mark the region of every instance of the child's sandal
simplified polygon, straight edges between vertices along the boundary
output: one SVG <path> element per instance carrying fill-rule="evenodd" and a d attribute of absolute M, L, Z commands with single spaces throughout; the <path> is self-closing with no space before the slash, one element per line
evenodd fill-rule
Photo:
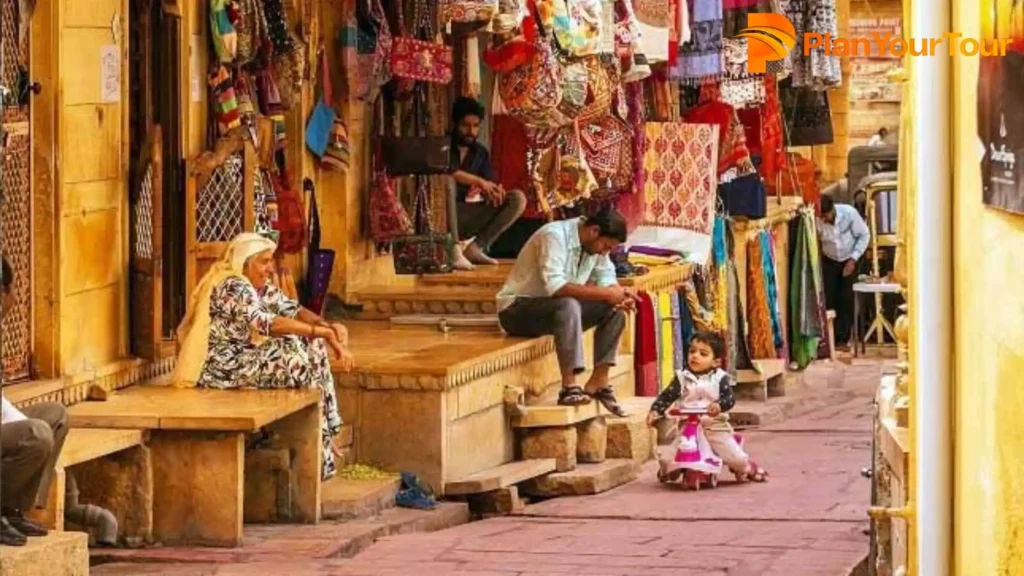
<path fill-rule="evenodd" d="M 761 467 L 755 462 L 751 461 L 750 464 L 750 470 L 746 476 L 750 481 L 758 483 L 763 483 L 768 481 L 769 475 L 767 471 Z"/>

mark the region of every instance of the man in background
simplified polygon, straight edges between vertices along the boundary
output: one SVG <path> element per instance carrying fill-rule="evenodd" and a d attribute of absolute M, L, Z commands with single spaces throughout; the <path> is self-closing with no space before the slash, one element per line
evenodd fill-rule
<path fill-rule="evenodd" d="M 526 208 L 526 195 L 520 190 L 507 191 L 496 180 L 487 149 L 477 141 L 481 124 L 485 113 L 484 107 L 475 98 L 461 97 L 454 102 L 452 112 L 453 132 L 452 160 L 454 185 L 451 189 L 448 205 L 449 228 L 459 241 L 473 239 L 463 250 L 463 255 L 457 258 L 456 267 L 462 269 L 472 268 L 472 264 L 485 265 L 494 265 L 498 263 L 486 254 L 492 243 L 520 217 Z"/>
<path fill-rule="evenodd" d="M 45 507 L 55 464 L 63 446 L 68 429 L 66 408 L 59 403 L 39 403 L 19 410 L 5 398 L 0 398 L 0 495 L 0 545 L 25 546 L 28 537 L 46 535 L 48 529 L 24 517 L 25 511 Z M 5 258 L 2 262 L 2 306 L 0 317 L 4 316 L 14 304 L 13 283 L 14 279 L 13 270 Z"/>
<path fill-rule="evenodd" d="M 870 232 L 864 220 L 853 206 L 846 204 L 837 204 L 831 195 L 822 195 L 821 200 L 821 217 L 818 224 L 821 251 L 823 255 L 821 268 L 825 290 L 826 305 L 828 309 L 835 311 L 834 335 L 837 347 L 847 348 L 849 342 L 854 319 L 854 297 L 853 286 L 856 282 L 858 262 L 868 248 L 870 237 Z"/>

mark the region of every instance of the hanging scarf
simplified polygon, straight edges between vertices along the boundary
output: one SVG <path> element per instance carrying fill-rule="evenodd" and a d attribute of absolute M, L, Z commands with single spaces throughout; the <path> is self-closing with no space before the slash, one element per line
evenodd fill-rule
<path fill-rule="evenodd" d="M 773 11 L 771 0 L 722 0 L 723 6 L 723 22 L 724 36 L 727 38 L 732 38 L 736 36 L 748 26 L 748 15 L 754 13 L 768 13 Z"/>
<path fill-rule="evenodd" d="M 816 233 L 813 213 L 803 210 L 799 217 L 793 220 L 790 227 L 794 241 L 793 257 L 791 257 L 789 310 L 791 333 L 790 351 L 792 360 L 802 369 L 809 365 L 817 356 L 819 344 L 825 334 L 825 319 L 820 316 L 821 305 L 819 300 L 820 274 L 816 242 Z"/>
<path fill-rule="evenodd" d="M 668 295 L 671 301 L 671 308 L 673 320 L 671 323 L 672 327 L 673 352 L 673 366 L 675 371 L 686 369 L 686 364 L 687 348 L 685 344 L 688 340 L 683 340 L 683 323 L 682 318 L 684 309 L 678 292 L 670 292 Z"/>
<path fill-rule="evenodd" d="M 762 245 L 759 236 L 755 236 L 747 241 L 745 249 L 747 250 L 747 308 L 749 332 L 748 337 L 751 355 L 757 359 L 774 358 L 777 354 L 775 348 L 766 278 L 763 265 Z"/>
<path fill-rule="evenodd" d="M 692 81 L 707 77 L 718 77 L 725 72 L 723 57 L 723 39 L 722 0 L 689 0 L 691 9 L 691 41 L 681 47 L 677 65 L 670 70 L 670 77 L 677 80 Z"/>
<path fill-rule="evenodd" d="M 722 100 L 738 109 L 760 106 L 766 101 L 765 74 L 748 74 L 747 69 L 748 56 L 747 51 L 748 42 L 745 37 L 735 39 L 726 39 L 724 54 L 726 66 L 726 75 L 722 80 L 720 88 Z"/>
<path fill-rule="evenodd" d="M 641 291 L 638 295 L 639 301 L 637 305 L 636 322 L 636 341 L 634 362 L 635 376 L 635 391 L 637 396 L 651 397 L 658 394 L 658 382 L 657 339 L 655 325 L 655 315 L 653 302 L 649 294 Z"/>
<path fill-rule="evenodd" d="M 733 107 L 723 102 L 717 101 L 709 101 L 693 109 L 686 115 L 685 119 L 688 123 L 697 124 L 713 124 L 719 127 L 718 171 L 719 178 L 732 168 L 736 168 L 737 175 L 749 174 L 754 171 L 753 165 L 749 151 L 746 147 L 742 126 Z"/>
<path fill-rule="evenodd" d="M 658 293 L 658 308 L 660 319 L 659 330 L 661 346 L 659 358 L 660 385 L 659 389 L 663 389 L 669 385 L 674 377 L 675 337 L 673 314 L 673 308 L 671 302 L 671 293 L 662 291 Z"/>
<path fill-rule="evenodd" d="M 797 34 L 797 41 L 792 53 L 792 78 L 795 86 L 823 90 L 839 85 L 843 81 L 839 57 L 826 55 L 824 48 L 811 48 L 809 56 L 804 56 L 804 43 L 805 32 L 823 35 L 829 34 L 833 39 L 839 37 L 835 0 L 782 0 L 781 5 L 782 9 L 793 25 Z"/>
<path fill-rule="evenodd" d="M 762 267 L 766 285 L 766 291 L 768 298 L 768 309 L 770 316 L 774 345 L 776 352 L 784 347 L 784 334 L 781 319 L 779 295 L 772 238 L 772 234 L 765 229 L 759 234 L 760 239 L 762 258 Z"/>
<path fill-rule="evenodd" d="M 205 363 L 208 351 L 211 319 L 210 314 L 211 295 L 214 289 L 229 278 L 237 278 L 249 282 L 243 272 L 245 264 L 251 257 L 265 251 L 276 251 L 276 243 L 256 233 L 244 232 L 235 237 L 222 257 L 201 279 L 191 294 L 186 314 L 176 331 L 179 344 L 179 350 L 174 372 L 171 381 L 172 385 L 179 387 L 194 387 L 198 381 Z M 254 332 L 251 335 L 252 343 L 258 345 L 265 337 Z"/>

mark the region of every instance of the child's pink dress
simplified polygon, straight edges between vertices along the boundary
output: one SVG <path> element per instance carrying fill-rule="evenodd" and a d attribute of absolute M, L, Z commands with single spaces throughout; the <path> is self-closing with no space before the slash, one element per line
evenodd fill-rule
<path fill-rule="evenodd" d="M 674 458 L 662 460 L 661 464 L 663 473 L 691 470 L 708 474 L 720 474 L 722 467 L 722 461 L 711 448 L 700 422 L 700 416 L 682 416 L 680 420 L 680 427 L 678 436 L 674 445 L 675 453 Z M 708 402 L 690 402 L 681 404 L 681 408 L 706 408 Z"/>

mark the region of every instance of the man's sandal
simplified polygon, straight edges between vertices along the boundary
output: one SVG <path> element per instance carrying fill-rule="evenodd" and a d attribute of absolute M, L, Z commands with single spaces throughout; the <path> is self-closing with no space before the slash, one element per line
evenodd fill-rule
<path fill-rule="evenodd" d="M 592 395 L 592 397 L 600 402 L 609 412 L 618 417 L 623 417 L 627 415 L 625 411 L 618 402 L 615 396 L 613 388 L 609 387 L 605 387 L 595 391 Z"/>
<path fill-rule="evenodd" d="M 564 406 L 576 406 L 589 404 L 591 401 L 591 397 L 587 395 L 581 387 L 577 386 L 570 386 L 562 389 L 559 393 L 558 400 L 558 404 Z"/>

